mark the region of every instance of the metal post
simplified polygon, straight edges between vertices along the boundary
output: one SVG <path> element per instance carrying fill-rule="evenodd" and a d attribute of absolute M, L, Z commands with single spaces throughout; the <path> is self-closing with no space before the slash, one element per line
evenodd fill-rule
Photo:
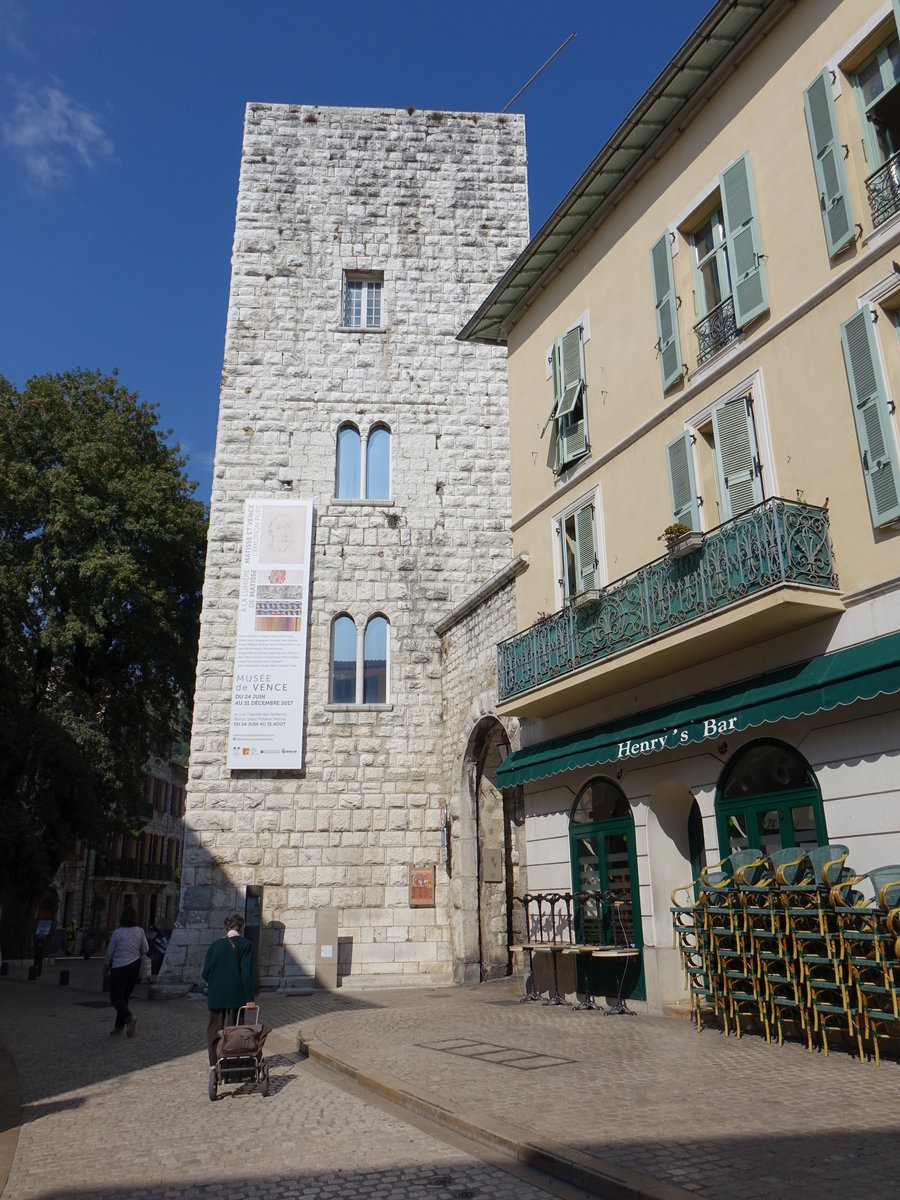
<path fill-rule="evenodd" d="M 254 994 L 258 993 L 260 976 L 261 936 L 263 897 L 264 889 L 263 885 L 248 885 L 246 889 L 245 904 L 245 924 L 243 934 L 251 943 L 253 951 L 253 972 Z"/>

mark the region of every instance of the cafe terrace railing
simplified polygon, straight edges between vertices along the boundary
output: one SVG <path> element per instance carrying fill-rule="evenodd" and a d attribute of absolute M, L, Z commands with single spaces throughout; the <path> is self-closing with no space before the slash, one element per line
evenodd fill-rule
<path fill-rule="evenodd" d="M 576 597 L 574 602 L 498 645 L 498 698 L 500 703 L 563 676 L 757 595 L 788 584 L 833 591 L 839 588 L 830 539 L 827 509 L 773 497 L 706 533 L 702 546 L 680 558 L 667 554 L 608 585 L 593 597 Z"/>

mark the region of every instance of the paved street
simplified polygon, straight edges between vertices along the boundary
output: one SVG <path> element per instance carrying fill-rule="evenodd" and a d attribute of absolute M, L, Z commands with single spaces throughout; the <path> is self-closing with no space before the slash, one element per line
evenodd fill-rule
<path fill-rule="evenodd" d="M 178 1197 L 383 1197 L 535 1199 L 547 1192 L 491 1164 L 503 1151 L 528 1163 L 542 1163 L 599 1195 L 667 1200 L 699 1196 L 745 1200 L 781 1200 L 812 1189 L 818 1200 L 896 1200 L 900 1168 L 899 1063 L 862 1064 L 843 1052 L 809 1055 L 803 1045 L 769 1046 L 760 1037 L 728 1038 L 674 1019 L 617 1016 L 519 1003 L 515 980 L 469 988 L 366 990 L 307 996 L 262 995 L 264 1019 L 276 1028 L 265 1047 L 272 1074 L 272 1095 L 240 1093 L 211 1104 L 207 1098 L 203 999 L 134 1002 L 139 1031 L 133 1040 L 109 1038 L 113 1015 L 99 992 L 99 963 L 73 964 L 70 988 L 56 986 L 57 968 L 35 983 L 0 978 L 0 1035 L 17 1069 L 24 1113 L 3 1200 L 129 1196 L 144 1200 Z M 454 1133 L 481 1138 L 483 1152 L 454 1140 Z M 449 1131 L 436 1137 L 421 1115 L 439 1121 Z M 341 1071 L 352 1091 L 337 1085 L 325 1066 Z M 309 1060 L 296 1054 L 299 1039 L 309 1048 Z M 555 1195 L 575 1193 L 544 1183 Z"/>
<path fill-rule="evenodd" d="M 2 1040 L 16 1065 L 24 1113 L 3 1200 L 42 1198 L 128 1197 L 143 1200 L 191 1197 L 267 1198 L 430 1197 L 445 1200 L 466 1196 L 546 1200 L 547 1193 L 485 1163 L 323 1079 L 323 1071 L 296 1055 L 296 1029 L 289 1024 L 271 1035 L 266 1048 L 273 1083 L 269 1097 L 223 1088 L 224 1098 L 212 1104 L 207 1097 L 204 1001 L 133 1002 L 138 1024 L 135 1039 L 109 1037 L 113 1014 L 99 991 L 99 963 L 91 963 L 95 989 L 51 986 L 60 964 L 35 983 L 0 979 Z M 297 1001 L 263 1000 L 266 1020 L 283 1025 L 275 1010 L 296 1006 Z M 69 964 L 74 982 L 85 973 L 78 961 Z"/>

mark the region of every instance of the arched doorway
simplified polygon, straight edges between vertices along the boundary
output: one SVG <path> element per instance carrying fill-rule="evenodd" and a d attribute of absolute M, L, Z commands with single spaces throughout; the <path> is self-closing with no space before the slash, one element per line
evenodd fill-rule
<path fill-rule="evenodd" d="M 519 860 L 519 840 L 515 831 L 523 832 L 522 803 L 518 790 L 504 794 L 497 786 L 495 773 L 511 749 L 508 732 L 499 718 L 488 716 L 481 719 L 470 734 L 464 757 L 464 787 L 460 802 L 459 819 L 453 822 L 450 852 L 451 893 L 456 911 L 454 922 L 454 978 L 460 982 L 496 979 L 510 974 L 509 945 L 517 939 L 512 936 L 513 905 Z"/>
<path fill-rule="evenodd" d="M 716 815 L 720 852 L 723 857 L 735 850 L 750 847 L 771 853 L 783 847 L 809 848 L 828 843 L 821 793 L 815 774 L 803 756 L 791 746 L 773 739 L 764 739 L 752 743 L 738 751 L 727 765 L 719 782 L 716 799 Z"/>
<path fill-rule="evenodd" d="M 571 871 L 573 891 L 598 891 L 604 896 L 599 908 L 583 905 L 579 910 L 579 940 L 643 949 L 643 940 L 633 818 L 628 799 L 615 782 L 599 776 L 585 784 L 579 792 L 570 812 L 569 829 Z M 629 969 L 624 977 L 616 975 L 616 967 L 609 963 L 592 962 L 597 994 L 621 994 L 645 999 L 642 956 L 639 971 Z"/>

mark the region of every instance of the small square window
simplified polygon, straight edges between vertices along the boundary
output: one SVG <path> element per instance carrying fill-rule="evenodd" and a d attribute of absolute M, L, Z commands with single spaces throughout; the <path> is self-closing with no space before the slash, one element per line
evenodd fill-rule
<path fill-rule="evenodd" d="M 349 328 L 380 328 L 382 324 L 382 303 L 383 275 L 359 275 L 346 273 L 345 277 L 344 294 L 344 325 Z"/>

